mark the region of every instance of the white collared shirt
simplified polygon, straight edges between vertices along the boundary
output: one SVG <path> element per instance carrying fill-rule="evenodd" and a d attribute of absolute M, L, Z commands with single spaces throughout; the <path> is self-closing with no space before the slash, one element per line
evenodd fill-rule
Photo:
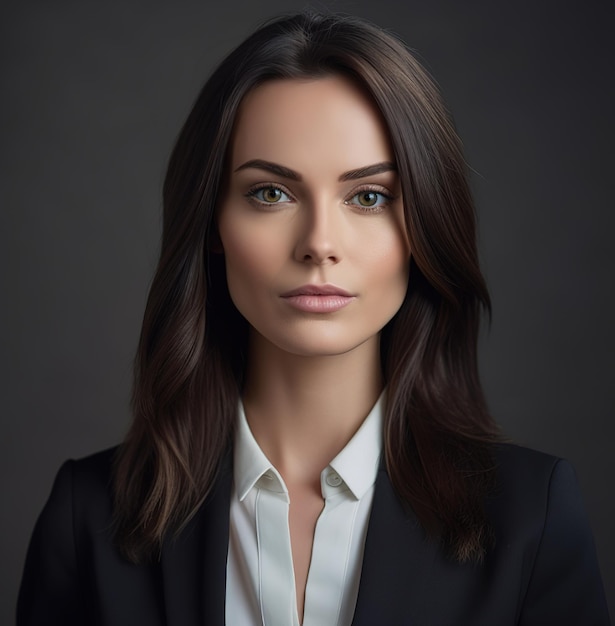
<path fill-rule="evenodd" d="M 231 496 L 225 615 L 228 626 L 299 626 L 288 517 L 289 497 L 287 488 L 281 476 L 259 447 L 250 429 L 240 401 L 234 452 L 234 484 Z M 353 617 L 358 591 L 365 540 L 382 446 L 382 427 L 383 393 L 352 439 L 321 473 L 321 489 L 325 504 L 316 525 L 305 595 L 303 626 L 350 626 Z"/>

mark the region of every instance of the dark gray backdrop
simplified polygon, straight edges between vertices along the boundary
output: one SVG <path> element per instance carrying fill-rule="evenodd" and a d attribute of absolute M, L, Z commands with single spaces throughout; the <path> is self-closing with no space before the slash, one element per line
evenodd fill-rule
<path fill-rule="evenodd" d="M 160 231 L 160 191 L 166 160 L 179 127 L 210 68 L 264 18 L 306 6 L 303 1 L 223 2 L 65 2 L 20 2 L 0 14 L 2 74 L 0 169 L 2 399 L 0 623 L 10 624 L 28 537 L 61 462 L 119 442 L 128 424 L 130 370 L 148 285 L 155 263 Z M 520 442 L 570 459 L 576 466 L 594 529 L 611 612 L 615 612 L 614 469 L 613 453 L 615 308 L 613 289 L 614 167 L 613 8 L 611 1 L 460 2 L 456 0 L 347 1 L 311 4 L 360 15 L 401 34 L 436 77 L 453 112 L 475 175 L 473 182 L 480 214 L 482 258 L 494 301 L 494 323 L 482 342 L 482 369 L 491 409 L 507 433 Z"/>

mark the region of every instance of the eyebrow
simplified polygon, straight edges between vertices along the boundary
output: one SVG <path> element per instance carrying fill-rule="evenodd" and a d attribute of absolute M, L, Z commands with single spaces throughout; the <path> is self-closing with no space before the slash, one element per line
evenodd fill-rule
<path fill-rule="evenodd" d="M 303 181 L 300 174 L 291 169 L 269 161 L 258 159 L 254 159 L 246 162 L 241 165 L 233 171 L 236 172 L 246 169 L 252 168 L 267 171 L 287 179 L 298 181 Z M 343 172 L 338 179 L 341 182 L 359 179 L 391 171 L 396 172 L 397 169 L 394 163 L 386 161 Z"/>

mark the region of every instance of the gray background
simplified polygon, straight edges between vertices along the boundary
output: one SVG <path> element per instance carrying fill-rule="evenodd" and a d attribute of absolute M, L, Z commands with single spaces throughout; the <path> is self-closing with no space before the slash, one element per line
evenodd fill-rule
<path fill-rule="evenodd" d="M 176 134 L 209 70 L 262 20 L 283 11 L 304 8 L 305 2 L 143 2 L 81 2 L 21 2 L 0 11 L 2 81 L 0 163 L 2 418 L 0 481 L 2 485 L 0 623 L 10 624 L 28 538 L 60 463 L 117 443 L 127 428 L 130 372 L 148 285 L 155 265 L 160 229 L 160 193 L 166 161 Z M 494 301 L 494 323 L 481 342 L 482 371 L 491 409 L 507 433 L 521 443 L 571 459 L 577 470 L 594 530 L 611 612 L 615 614 L 614 469 L 613 453 L 615 308 L 613 288 L 614 166 L 613 11 L 612 2 L 511 2 L 440 0 L 319 2 L 311 5 L 362 15 L 402 35 L 436 77 L 452 110 L 465 145 L 480 214 L 482 259 Z"/>

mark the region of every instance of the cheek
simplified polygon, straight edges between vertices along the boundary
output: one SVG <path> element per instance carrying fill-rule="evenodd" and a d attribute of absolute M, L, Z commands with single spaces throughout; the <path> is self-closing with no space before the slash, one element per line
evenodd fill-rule
<path fill-rule="evenodd" d="M 373 278 L 374 291 L 378 297 L 378 301 L 382 303 L 384 309 L 394 309 L 394 311 L 387 310 L 387 314 L 395 314 L 404 300 L 408 286 L 409 274 L 409 263 L 407 255 L 397 254 L 390 256 L 383 260 L 380 270 Z"/>
<path fill-rule="evenodd" d="M 370 276 L 370 283 L 379 294 L 385 297 L 389 296 L 394 298 L 399 297 L 399 290 L 403 291 L 402 298 L 406 291 L 409 275 L 410 250 L 406 235 L 402 228 L 396 227 L 381 230 L 380 236 L 371 236 L 370 243 L 362 247 L 361 262 L 366 276 Z M 389 292 L 392 288 L 395 292 Z"/>
<path fill-rule="evenodd" d="M 223 218 L 220 222 L 219 229 L 226 266 L 229 289 L 234 300 L 239 294 L 232 292 L 250 290 L 250 286 L 262 283 L 270 275 L 275 272 L 278 265 L 278 251 L 272 243 L 270 233 L 256 227 L 248 221 Z"/>

